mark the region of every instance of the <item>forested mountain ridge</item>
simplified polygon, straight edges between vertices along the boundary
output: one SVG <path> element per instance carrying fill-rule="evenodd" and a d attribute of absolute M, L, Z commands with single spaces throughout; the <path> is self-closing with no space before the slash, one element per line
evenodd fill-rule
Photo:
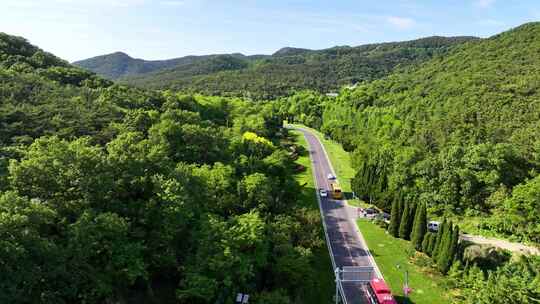
<path fill-rule="evenodd" d="M 420 66 L 350 90 L 343 90 L 335 100 L 311 93 L 302 93 L 282 101 L 282 114 L 316 127 L 343 143 L 347 149 L 354 152 L 355 165 L 359 171 L 353 188 L 377 202 L 381 208 L 388 209 L 392 199 L 400 191 L 409 197 L 426 203 L 433 215 L 453 214 L 484 217 L 480 228 L 492 230 L 512 237 L 539 243 L 540 202 L 537 197 L 539 192 L 540 152 L 540 23 L 529 23 L 495 36 L 459 46 L 446 56 L 435 58 Z"/>
<path fill-rule="evenodd" d="M 540 23 L 528 23 L 498 35 L 459 46 L 447 54 L 373 82 L 360 85 L 353 89 L 343 89 L 335 99 L 312 91 L 305 91 L 277 101 L 282 115 L 290 121 L 297 121 L 319 129 L 328 136 L 342 143 L 344 148 L 352 153 L 352 161 L 357 173 L 351 182 L 351 189 L 363 200 L 392 213 L 389 233 L 407 239 L 412 217 L 419 219 L 427 207 L 427 216 L 419 227 L 424 227 L 426 219 L 442 221 L 442 225 L 437 234 L 427 233 L 422 240 L 411 235 L 411 246 L 422 253 L 407 250 L 411 263 L 422 267 L 434 265 L 446 274 L 445 283 L 455 303 L 521 304 L 540 301 L 540 257 L 506 252 L 461 241 L 455 250 L 441 251 L 440 244 L 457 244 L 448 240 L 451 225 L 459 225 L 461 229 L 452 230 L 455 241 L 460 231 L 492 234 L 540 246 Z M 436 245 L 445 233 L 447 237 Z"/>
<path fill-rule="evenodd" d="M 192 76 L 197 74 L 189 74 L 189 70 L 198 64 L 205 65 L 211 65 L 212 61 L 218 60 L 224 60 L 230 58 L 247 61 L 253 58 L 259 58 L 262 56 L 245 56 L 241 54 L 223 54 L 195 56 L 188 56 L 165 60 L 146 60 L 133 58 L 122 52 L 116 52 L 111 54 L 103 55 L 83 60 L 73 62 L 73 64 L 80 67 L 93 72 L 105 78 L 114 80 L 120 78 L 144 74 L 160 70 L 164 70 L 174 68 L 181 69 L 181 72 Z M 204 73 L 214 72 L 214 70 L 210 69 Z"/>
<path fill-rule="evenodd" d="M 271 104 L 229 98 L 196 96 L 131 88 L 112 83 L 74 66 L 29 44 L 26 39 L 0 34 L 0 303 L 201 303 L 232 302 L 237 290 L 249 293 L 253 303 L 272 303 L 306 302 L 306 295 L 320 288 L 318 280 L 313 274 L 314 251 L 324 248 L 318 211 L 299 204 L 298 198 L 301 188 L 292 176 L 295 165 L 280 142 L 284 134 Z"/>
<path fill-rule="evenodd" d="M 376 79 L 387 75 L 399 66 L 403 67 L 416 64 L 444 53 L 453 46 L 477 39 L 473 37 L 439 37 L 435 36 L 410 41 L 372 44 L 355 47 L 343 46 L 320 50 L 312 50 L 286 47 L 269 56 L 257 56 L 223 55 L 216 57 L 201 57 L 196 61 L 143 74 L 132 74 L 120 79 L 120 82 L 146 88 L 171 89 L 215 95 L 248 96 L 258 99 L 269 99 L 289 94 L 298 89 L 312 89 L 322 92 L 326 92 L 337 89 L 343 85 Z M 78 64 L 100 74 L 100 69 L 79 62 Z"/>
<path fill-rule="evenodd" d="M 176 67 L 156 71 L 151 73 L 125 77 L 118 79 L 118 83 L 129 84 L 138 79 L 145 79 L 146 77 L 159 78 L 159 81 L 165 84 L 173 82 L 179 79 L 190 79 L 194 77 L 209 75 L 224 71 L 242 70 L 248 68 L 254 61 L 250 58 L 243 55 L 235 54 L 223 55 L 210 56 L 202 60 L 193 61 L 193 62 L 175 66 Z M 164 85 L 163 89 L 168 89 Z M 151 86 L 147 88 L 153 89 Z"/>
<path fill-rule="evenodd" d="M 11 75 L 20 74 L 36 74 L 45 78 L 64 84 L 80 85 L 84 83 L 89 86 L 96 85 L 105 85 L 110 83 L 96 76 L 95 74 L 73 66 L 63 60 L 28 43 L 24 38 L 10 35 L 0 32 L 0 69 L 12 71 Z"/>

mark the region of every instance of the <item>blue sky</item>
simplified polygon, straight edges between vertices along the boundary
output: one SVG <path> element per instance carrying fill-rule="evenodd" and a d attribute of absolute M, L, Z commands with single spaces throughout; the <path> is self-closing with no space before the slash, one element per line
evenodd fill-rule
<path fill-rule="evenodd" d="M 269 54 L 284 46 L 291 46 L 318 49 L 341 45 L 357 45 L 375 42 L 408 40 L 431 35 L 471 35 L 485 37 L 498 33 L 526 22 L 540 20 L 540 0 L 515 1 L 511 0 L 414 1 L 396 0 L 363 1 L 359 0 L 310 1 L 304 0 L 270 0 L 266 1 L 246 0 L 11 0 L 0 0 L 0 31 L 24 37 L 42 48 L 70 61 L 118 51 L 124 51 L 134 57 L 148 59 L 163 59 L 198 54 L 241 52 L 245 54 Z"/>

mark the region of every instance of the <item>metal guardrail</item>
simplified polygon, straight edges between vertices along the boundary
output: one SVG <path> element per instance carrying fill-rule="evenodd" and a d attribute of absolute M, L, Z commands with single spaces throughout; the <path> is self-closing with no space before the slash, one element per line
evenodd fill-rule
<path fill-rule="evenodd" d="M 343 287 L 339 278 L 339 269 L 336 264 L 334 256 L 333 251 L 328 235 L 328 229 L 325 220 L 323 211 L 322 204 L 320 197 L 316 189 L 316 197 L 318 202 L 320 214 L 323 226 L 324 231 L 325 239 L 330 256 L 332 265 L 332 267 L 335 271 L 335 277 L 337 289 L 341 295 L 342 300 L 344 304 L 348 304 Z M 313 152 L 311 148 L 309 151 L 310 157 L 310 162 L 314 168 L 314 162 L 313 164 L 314 159 L 312 156 Z M 312 176 L 314 180 L 317 185 L 317 190 L 319 187 L 318 182 L 315 174 L 315 170 L 312 170 Z M 305 130 L 300 129 L 301 132 Z M 336 293 L 336 297 L 338 296 Z M 305 133 L 304 136 L 305 138 Z"/>
<path fill-rule="evenodd" d="M 333 166 L 329 156 L 324 145 L 319 137 L 316 133 L 304 128 L 298 127 L 293 127 L 289 125 L 289 127 L 291 127 L 297 130 L 303 131 L 305 133 L 310 133 L 316 138 L 324 153 L 329 165 L 331 173 L 336 177 L 336 181 L 339 182 L 336 172 Z M 379 268 L 370 252 L 368 247 L 363 237 L 359 231 L 357 226 L 356 228 L 357 232 L 361 242 L 363 243 L 363 245 L 368 253 L 368 258 L 370 259 L 371 263 L 373 266 L 376 273 L 377 277 L 382 278 L 382 273 Z M 346 206 L 347 203 L 346 199 L 343 200 Z"/>
<path fill-rule="evenodd" d="M 341 275 L 341 281 L 344 282 L 369 283 L 373 278 L 375 278 L 374 274 L 375 274 L 374 268 L 371 266 L 344 266 L 341 271 L 342 277 Z"/>
<path fill-rule="evenodd" d="M 316 197 L 317 199 L 325 237 L 325 241 L 330 255 L 332 266 L 334 270 L 336 286 L 336 304 L 339 295 L 341 295 L 342 303 L 349 304 L 344 290 L 343 283 L 368 283 L 372 278 L 376 277 L 376 273 L 378 270 L 371 266 L 344 266 L 341 270 L 336 264 L 332 247 L 328 234 L 328 229 L 326 224 L 322 206 L 321 199 L 316 189 Z M 329 161 L 330 169 L 335 176 L 334 170 L 324 146 L 315 135 L 319 144 L 322 148 L 326 158 Z M 310 145 L 309 155 L 310 153 L 310 162 L 314 168 L 314 164 L 313 152 Z M 312 176 L 318 189 L 320 186 L 315 175 L 315 170 L 312 170 Z M 305 137 L 307 130 L 300 128 L 294 128 L 303 132 Z"/>

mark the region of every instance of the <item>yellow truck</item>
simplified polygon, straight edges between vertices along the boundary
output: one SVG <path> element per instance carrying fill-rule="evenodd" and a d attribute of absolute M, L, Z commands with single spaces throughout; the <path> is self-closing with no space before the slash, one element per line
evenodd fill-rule
<path fill-rule="evenodd" d="M 337 183 L 334 182 L 330 184 L 330 186 L 331 194 L 333 199 L 342 199 L 343 195 L 341 188 Z"/>

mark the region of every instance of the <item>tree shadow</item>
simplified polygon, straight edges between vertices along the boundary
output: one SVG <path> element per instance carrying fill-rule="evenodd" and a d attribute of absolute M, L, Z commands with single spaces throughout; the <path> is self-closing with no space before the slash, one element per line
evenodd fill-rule
<path fill-rule="evenodd" d="M 316 196 L 318 195 L 315 188 L 314 187 L 302 186 L 301 189 L 301 193 L 299 194 L 298 201 L 299 199 L 298 205 L 305 208 L 309 210 L 319 210 L 319 207 L 317 202 L 317 198 Z"/>
<path fill-rule="evenodd" d="M 352 192 L 344 192 L 343 191 L 344 199 L 349 200 L 354 199 L 353 194 Z"/>
<path fill-rule="evenodd" d="M 397 295 L 394 296 L 394 297 L 397 302 L 401 304 L 414 304 L 415 302 L 413 301 L 408 297 Z"/>

